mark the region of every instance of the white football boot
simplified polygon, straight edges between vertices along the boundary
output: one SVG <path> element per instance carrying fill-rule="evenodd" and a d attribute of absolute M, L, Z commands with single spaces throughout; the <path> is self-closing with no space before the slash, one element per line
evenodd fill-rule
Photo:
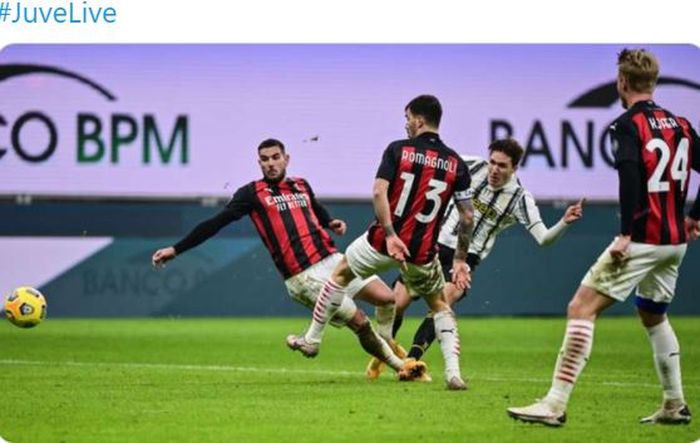
<path fill-rule="evenodd" d="M 292 350 L 297 350 L 307 357 L 310 358 L 316 357 L 318 355 L 320 348 L 320 343 L 308 343 L 303 335 L 297 336 L 293 335 L 289 335 L 286 339 L 286 343 L 288 347 Z"/>
<path fill-rule="evenodd" d="M 691 422 L 692 416 L 688 406 L 677 401 L 676 402 L 670 401 L 669 402 L 665 402 L 659 410 L 650 416 L 641 419 L 639 423 L 648 424 L 687 424 Z"/>
<path fill-rule="evenodd" d="M 541 423 L 549 426 L 558 427 L 563 425 L 566 421 L 566 415 L 565 411 L 556 411 L 548 404 L 542 401 L 539 401 L 526 407 L 512 407 L 507 409 L 507 413 L 512 418 L 526 422 L 537 423 Z"/>

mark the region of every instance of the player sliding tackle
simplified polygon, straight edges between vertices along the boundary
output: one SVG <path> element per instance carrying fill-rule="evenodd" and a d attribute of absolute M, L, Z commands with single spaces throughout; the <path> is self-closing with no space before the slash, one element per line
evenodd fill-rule
<path fill-rule="evenodd" d="M 457 251 L 454 255 L 452 281 L 463 291 L 470 283 L 470 272 L 466 259 L 473 228 L 473 213 L 469 190 L 470 178 L 467 166 L 457 153 L 444 144 L 437 133 L 443 109 L 436 97 L 425 95 L 415 97 L 405 108 L 406 128 L 409 139 L 392 142 L 385 151 L 374 182 L 373 201 L 376 219 L 367 232 L 352 243 L 324 286 L 315 306 L 311 324 L 303 336 L 290 335 L 287 340 L 288 346 L 307 355 L 318 352 L 325 326 L 340 306 L 351 282 L 356 278 L 365 278 L 392 268 L 399 268 L 408 290 L 413 294 L 422 294 L 431 310 L 435 313 L 435 329 L 444 356 L 447 387 L 452 390 L 462 390 L 467 388 L 461 376 L 459 361 L 460 347 L 456 319 L 444 296 L 445 281 L 440 264 L 435 252 L 439 226 L 448 203 L 454 198 L 460 217 Z M 420 377 L 425 369 L 424 363 L 412 360 L 412 364 L 402 369 L 400 377 L 407 369 L 412 377 Z"/>
<path fill-rule="evenodd" d="M 292 299 L 310 308 L 314 306 L 320 290 L 341 257 L 324 227 L 341 236 L 346 232 L 346 222 L 331 217 L 326 210 L 317 200 L 308 182 L 302 178 L 285 176 L 289 158 L 281 141 L 269 138 L 258 146 L 258 162 L 264 176 L 239 188 L 224 209 L 212 218 L 199 224 L 183 239 L 173 246 L 161 249 L 154 253 L 152 259 L 154 266 L 160 266 L 209 239 L 225 226 L 247 215 L 251 218 L 261 238 L 268 249 L 279 271 L 285 279 L 285 284 Z M 329 318 L 335 326 L 347 325 L 357 336 L 363 349 L 399 372 L 406 363 L 394 354 L 385 340 L 374 331 L 365 313 L 355 305 L 353 298 L 362 299 L 376 306 L 378 314 L 379 332 L 390 341 L 394 309 L 393 296 L 390 290 L 377 276 L 364 279 L 355 279 L 349 282 L 346 294 L 338 300 L 338 307 Z M 415 376 L 421 376 L 425 367 L 402 372 L 402 379 L 411 379 Z M 315 356 L 310 351 L 307 356 Z"/>

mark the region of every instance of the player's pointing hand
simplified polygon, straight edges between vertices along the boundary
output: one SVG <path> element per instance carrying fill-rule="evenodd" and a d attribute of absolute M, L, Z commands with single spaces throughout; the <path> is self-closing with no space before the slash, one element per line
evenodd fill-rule
<path fill-rule="evenodd" d="M 583 217 L 583 207 L 586 201 L 586 198 L 581 198 L 575 205 L 571 205 L 567 208 L 563 218 L 564 222 L 568 224 L 572 223 L 578 220 Z"/>

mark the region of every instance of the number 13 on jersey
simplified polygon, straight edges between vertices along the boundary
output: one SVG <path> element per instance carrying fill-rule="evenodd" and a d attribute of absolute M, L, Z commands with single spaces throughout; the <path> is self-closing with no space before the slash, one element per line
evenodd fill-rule
<path fill-rule="evenodd" d="M 419 222 L 427 224 L 433 221 L 438 214 L 442 201 L 440 196 L 447 188 L 447 184 L 443 181 L 435 179 L 430 179 L 428 183 L 429 188 L 426 194 L 426 200 L 434 202 L 429 213 L 425 214 L 421 212 L 414 215 Z M 396 207 L 393 214 L 400 218 L 405 210 L 406 204 L 412 188 L 415 179 L 415 175 L 409 172 L 402 172 L 400 177 L 403 181 L 403 187 Z"/>

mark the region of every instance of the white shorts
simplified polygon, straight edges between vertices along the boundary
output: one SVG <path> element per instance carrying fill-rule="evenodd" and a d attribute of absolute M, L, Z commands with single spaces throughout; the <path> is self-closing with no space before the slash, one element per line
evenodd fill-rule
<path fill-rule="evenodd" d="M 628 252 L 629 256 L 621 265 L 615 265 L 609 252 L 612 242 L 600 256 L 581 281 L 581 285 L 594 289 L 601 293 L 621 302 L 625 301 L 635 287 L 637 296 L 654 302 L 668 304 L 673 300 L 679 268 L 687 248 L 687 244 L 675 245 L 654 245 L 631 242 Z"/>
<path fill-rule="evenodd" d="M 342 258 L 342 254 L 338 253 L 334 253 L 300 273 L 293 276 L 285 280 L 285 284 L 287 288 L 289 296 L 295 301 L 313 310 L 314 306 L 323 286 L 330 277 L 333 271 Z M 366 279 L 357 278 L 351 281 L 346 290 L 346 294 L 338 310 L 332 319 L 330 323 L 337 327 L 343 326 L 355 315 L 357 307 L 353 299 L 360 291 L 363 287 L 378 277 L 374 276 Z"/>
<path fill-rule="evenodd" d="M 445 281 L 437 253 L 432 262 L 421 265 L 407 263 L 407 270 L 401 269 L 399 262 L 392 258 L 379 252 L 371 246 L 365 233 L 353 241 L 346 250 L 345 255 L 350 268 L 356 276 L 363 278 L 392 269 L 399 268 L 405 285 L 410 295 L 415 296 L 419 295 L 426 296 L 442 291 Z"/>

